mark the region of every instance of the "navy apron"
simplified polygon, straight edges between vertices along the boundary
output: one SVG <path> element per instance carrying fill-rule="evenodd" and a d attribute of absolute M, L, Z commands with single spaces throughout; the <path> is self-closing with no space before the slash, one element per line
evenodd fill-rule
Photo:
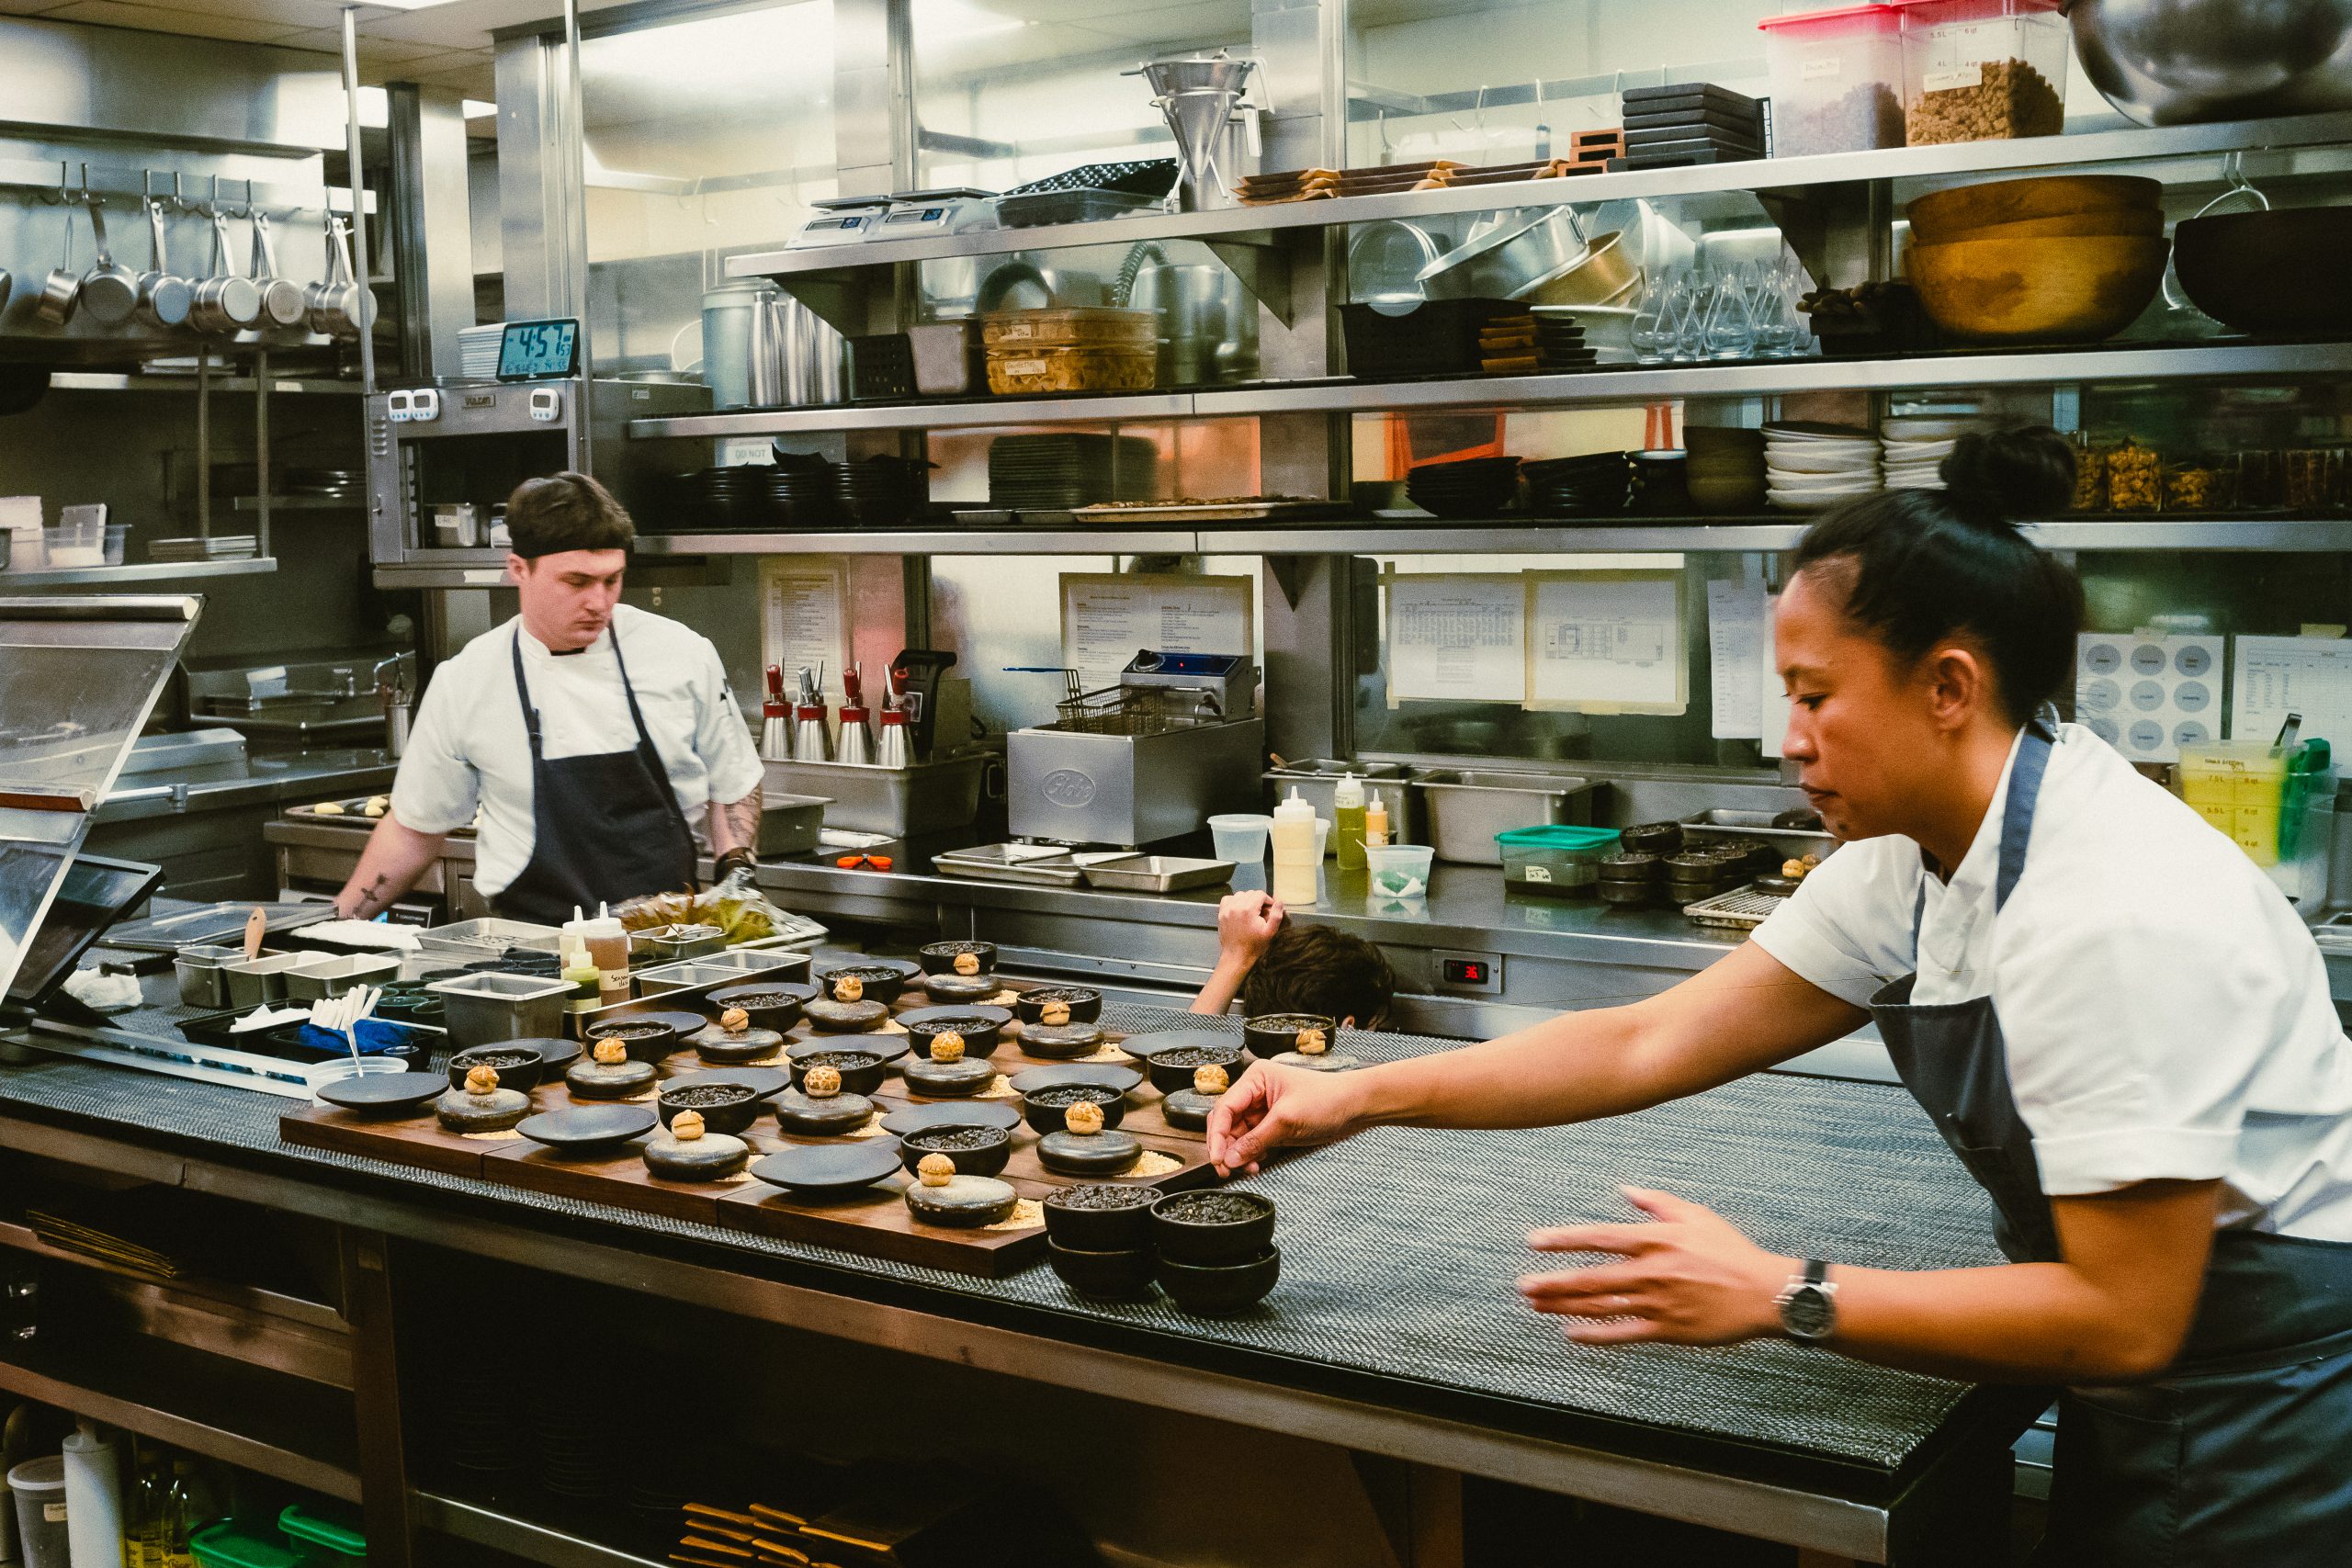
<path fill-rule="evenodd" d="M 621 654 L 616 624 L 607 628 L 637 739 L 631 750 L 549 760 L 545 756 L 540 717 L 531 700 L 520 651 L 520 621 L 511 650 L 514 678 L 527 729 L 532 777 L 534 836 L 531 858 L 518 876 L 492 900 L 500 915 L 546 924 L 562 924 L 578 909 L 593 913 L 601 905 L 655 892 L 691 888 L 697 851 L 658 751 L 648 733 Z"/>
<path fill-rule="evenodd" d="M 2290 1568 L 2352 1561 L 2352 1245 L 2225 1228 L 2216 1232 L 2193 1324 L 2177 1360 L 2159 1377 L 2132 1384 L 2072 1389 L 2061 1395 L 2047 1539 L 2035 1561 L 2060 1568 Z M 1893 982 L 1871 998 L 1871 1010 L 1902 1080 L 1996 1205 L 1997 1242 L 2012 1261 L 2059 1261 L 2060 1250 L 2029 1132 L 2011 1096 L 2003 1037 L 1991 996 L 1935 1007 L 1909 1003 L 1917 974 Z M 1996 894 L 1996 918 L 2024 869 L 2038 795 L 2052 744 L 2039 722 L 2021 739 L 2007 795 Z M 1915 914 L 1915 943 L 1925 904 L 1924 883 Z"/>

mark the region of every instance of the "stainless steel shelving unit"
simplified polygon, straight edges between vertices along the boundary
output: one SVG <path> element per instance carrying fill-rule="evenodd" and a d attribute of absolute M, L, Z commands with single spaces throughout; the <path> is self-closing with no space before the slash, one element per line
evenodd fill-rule
<path fill-rule="evenodd" d="M 0 592 L 27 589 L 68 586 L 177 582 L 187 580 L 269 574 L 277 570 L 276 558 L 265 556 L 246 558 L 186 562 L 143 562 L 107 566 L 0 571 Z"/>

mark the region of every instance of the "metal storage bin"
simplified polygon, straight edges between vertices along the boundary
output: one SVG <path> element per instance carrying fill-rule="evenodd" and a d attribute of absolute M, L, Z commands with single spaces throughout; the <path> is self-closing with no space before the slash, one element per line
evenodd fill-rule
<path fill-rule="evenodd" d="M 444 1000 L 447 1027 L 453 1047 L 461 1049 L 514 1039 L 560 1038 L 563 1033 L 566 1000 L 573 989 L 568 982 L 487 971 L 434 984 L 427 988 Z"/>
<path fill-rule="evenodd" d="M 1263 777 L 1275 805 L 1289 797 L 1295 788 L 1322 819 L 1336 822 L 1335 794 L 1339 779 L 1352 772 L 1363 784 L 1367 805 L 1375 797 L 1384 802 L 1389 823 L 1388 841 L 1392 844 L 1424 843 L 1419 798 L 1411 787 L 1411 771 L 1403 764 L 1312 759 L 1265 771 Z M 1338 854 L 1335 835 L 1327 845 L 1327 858 Z"/>
<path fill-rule="evenodd" d="M 174 961 L 181 1006 L 223 1009 L 230 1005 L 225 968 L 229 964 L 244 961 L 242 946 L 198 944 L 180 949 Z"/>
<path fill-rule="evenodd" d="M 288 971 L 284 978 L 287 999 L 290 1002 L 316 1001 L 336 997 L 363 985 L 380 985 L 398 976 L 402 966 L 400 957 L 360 953 L 330 958 L 326 962 Z"/>
<path fill-rule="evenodd" d="M 762 857 L 800 853 L 817 849 L 830 800 L 823 796 L 768 794 L 763 801 L 755 851 Z"/>
<path fill-rule="evenodd" d="M 320 952 L 268 954 L 249 962 L 240 961 L 223 968 L 229 1006 L 243 1010 L 287 999 L 287 976 L 290 971 L 313 969 L 334 962 L 334 955 Z"/>
<path fill-rule="evenodd" d="M 1439 861 L 1499 866 L 1503 860 L 1495 836 L 1511 829 L 1534 826 L 1589 824 L 1594 782 L 1584 777 L 1498 771 L 1493 770 L 1416 770 L 1410 782 L 1423 797 L 1430 841 Z"/>
<path fill-rule="evenodd" d="M 830 801 L 823 813 L 823 827 L 900 837 L 968 827 L 977 818 L 986 757 L 976 753 L 893 769 L 867 764 L 809 761 L 770 761 L 764 765 L 768 794 L 823 796 Z"/>
<path fill-rule="evenodd" d="M 487 917 L 428 928 L 419 932 L 419 949 L 421 953 L 471 960 L 496 957 L 511 947 L 554 953 L 560 950 L 560 928 L 503 918 Z"/>

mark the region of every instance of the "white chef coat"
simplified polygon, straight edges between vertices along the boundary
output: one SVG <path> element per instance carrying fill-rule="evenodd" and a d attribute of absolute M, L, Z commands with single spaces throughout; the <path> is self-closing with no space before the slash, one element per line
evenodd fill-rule
<path fill-rule="evenodd" d="M 521 626 L 519 617 L 475 638 L 436 671 L 425 690 L 391 793 L 391 814 L 404 825 L 424 833 L 447 833 L 480 817 L 475 886 L 488 897 L 506 889 L 528 863 L 535 841 L 531 755 L 510 657 L 517 634 L 533 705 L 540 711 L 543 754 L 551 759 L 633 750 L 638 742 L 609 634 L 581 653 L 557 655 Z M 621 604 L 612 622 L 644 722 L 690 828 L 699 830 L 710 803 L 740 801 L 761 784 L 764 772 L 710 641 L 679 622 Z"/>
<path fill-rule="evenodd" d="M 2040 793 L 2024 871 L 1996 920 L 1994 902 L 2008 768 L 1970 849 L 1948 884 L 1927 873 L 1918 844 L 1899 835 L 1857 841 L 1831 855 L 1754 934 L 1758 945 L 1807 981 L 1860 1006 L 1883 984 L 1917 969 L 1914 1004 L 1954 1003 L 1990 994 L 2003 1037 L 2010 1087 L 2049 1195 L 2096 1194 L 2152 1179 L 2225 1180 L 2220 1224 L 2338 1241 L 2352 1240 L 2352 1049 L 2332 1005 L 2324 958 L 2287 899 L 2233 843 L 2082 726 L 2060 726 Z M 1912 920 L 1922 884 L 1927 897 L 1915 948 Z"/>

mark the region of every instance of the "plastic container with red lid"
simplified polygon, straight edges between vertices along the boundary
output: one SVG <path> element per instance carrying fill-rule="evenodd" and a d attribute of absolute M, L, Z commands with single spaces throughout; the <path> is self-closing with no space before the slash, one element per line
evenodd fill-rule
<path fill-rule="evenodd" d="M 1797 156 L 1905 145 L 1902 10 L 1893 4 L 1870 4 L 1776 17 L 1762 21 L 1771 87 L 1774 156 Z"/>
<path fill-rule="evenodd" d="M 2060 0 L 1892 0 L 1902 14 L 1906 141 L 1912 146 L 2062 133 L 2071 42 Z"/>

